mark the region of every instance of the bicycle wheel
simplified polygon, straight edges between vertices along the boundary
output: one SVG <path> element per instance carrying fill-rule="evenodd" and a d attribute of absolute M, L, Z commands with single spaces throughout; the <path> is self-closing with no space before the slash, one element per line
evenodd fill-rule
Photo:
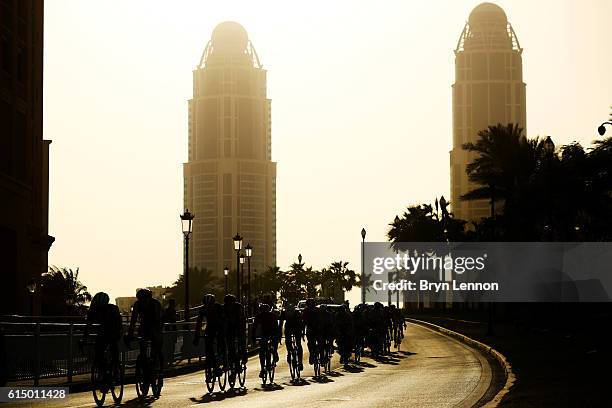
<path fill-rule="evenodd" d="M 124 366 L 122 362 L 118 362 L 114 365 L 113 374 L 113 384 L 111 388 L 111 392 L 113 400 L 115 404 L 120 404 L 122 399 L 124 387 Z"/>
<path fill-rule="evenodd" d="M 138 358 L 135 369 L 135 384 L 138 398 L 142 399 L 148 395 L 150 385 L 147 377 L 145 368 L 141 358 Z"/>
<path fill-rule="evenodd" d="M 227 380 L 229 384 L 230 389 L 234 389 L 236 382 L 238 366 L 238 364 L 234 362 L 231 362 L 229 368 L 227 375 Z"/>
<path fill-rule="evenodd" d="M 222 367 L 221 369 L 221 373 L 218 377 L 218 384 L 221 391 L 224 391 L 226 387 L 227 383 L 227 371 L 226 367 Z"/>
<path fill-rule="evenodd" d="M 238 374 L 238 380 L 241 387 L 244 387 L 246 379 L 246 374 L 247 368 L 246 364 L 242 363 L 240 363 L 240 371 Z"/>
<path fill-rule="evenodd" d="M 275 364 L 273 363 L 268 367 L 268 371 L 269 383 L 273 385 L 275 373 Z"/>
<path fill-rule="evenodd" d="M 216 380 L 213 372 L 213 368 L 211 367 L 206 367 L 205 370 L 205 380 L 206 386 L 209 392 L 212 393 L 214 389 L 215 380 Z"/>
<path fill-rule="evenodd" d="M 104 374 L 102 369 L 96 364 L 92 366 L 91 377 L 91 382 L 93 386 L 92 393 L 97 406 L 102 407 L 105 400 L 106 394 L 104 383 Z"/>
<path fill-rule="evenodd" d="M 157 399 L 160 397 L 163 386 L 163 375 L 160 370 L 159 372 L 157 369 L 155 373 L 152 377 L 151 386 L 152 393 L 155 399 Z"/>
<path fill-rule="evenodd" d="M 295 362 L 295 356 L 293 351 L 289 353 L 289 363 L 290 373 L 292 381 L 296 379 L 296 372 L 297 364 L 293 363 Z"/>

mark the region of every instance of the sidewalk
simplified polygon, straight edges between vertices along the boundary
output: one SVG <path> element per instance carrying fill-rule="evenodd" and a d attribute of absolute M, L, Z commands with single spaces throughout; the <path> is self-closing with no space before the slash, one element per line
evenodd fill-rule
<path fill-rule="evenodd" d="M 612 354 L 610 350 L 611 319 L 589 317 L 589 326 L 578 328 L 551 328 L 542 323 L 539 327 L 520 327 L 509 321 L 493 321 L 494 335 L 487 335 L 488 317 L 487 312 L 431 310 L 427 312 L 407 313 L 408 317 L 427 321 L 460 333 L 493 347 L 505 356 L 511 364 L 517 380 L 510 392 L 501 402 L 501 407 L 564 407 L 568 406 L 593 407 L 610 406 L 611 396 L 609 392 L 612 364 Z"/>

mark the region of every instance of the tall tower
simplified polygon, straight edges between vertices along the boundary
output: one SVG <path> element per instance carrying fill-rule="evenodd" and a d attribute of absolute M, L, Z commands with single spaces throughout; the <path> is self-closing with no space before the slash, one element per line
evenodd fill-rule
<path fill-rule="evenodd" d="M 475 157 L 474 153 L 469 153 L 462 149 L 463 143 L 476 142 L 479 131 L 486 129 L 490 125 L 516 123 L 526 130 L 526 88 L 522 74 L 522 49 L 503 9 L 493 3 L 482 3 L 472 11 L 459 39 L 455 52 L 455 82 L 452 87 L 453 91 L 453 148 L 450 153 L 451 199 L 452 210 L 456 217 L 474 222 L 490 215 L 490 205 L 487 200 L 461 201 L 460 197 L 474 188 L 473 184 L 469 182 L 466 173 L 466 167 Z"/>
<path fill-rule="evenodd" d="M 193 72 L 193 97 L 189 102 L 188 163 L 184 163 L 184 206 L 195 214 L 189 258 L 191 267 L 206 268 L 222 278 L 225 265 L 235 272 L 236 258 L 232 238 L 238 231 L 244 239 L 243 245 L 250 243 L 253 248 L 250 270 L 262 272 L 266 267 L 276 265 L 276 163 L 271 161 L 271 103 L 266 94 L 266 74 L 245 29 L 235 22 L 223 22 L 215 28 L 197 67 Z"/>

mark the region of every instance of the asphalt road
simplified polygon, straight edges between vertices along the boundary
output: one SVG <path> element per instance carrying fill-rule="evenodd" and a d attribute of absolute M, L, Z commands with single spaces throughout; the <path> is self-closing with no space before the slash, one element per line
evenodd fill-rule
<path fill-rule="evenodd" d="M 180 407 L 204 407 L 208 406 L 244 408 L 263 407 L 269 408 L 348 407 L 352 408 L 393 407 L 469 407 L 477 403 L 487 390 L 491 381 L 491 369 L 485 358 L 477 351 L 451 338 L 417 325 L 409 324 L 401 350 L 385 361 L 375 361 L 366 357 L 362 359 L 362 366 L 348 371 L 341 367 L 336 354 L 332 366 L 332 373 L 323 380 L 314 381 L 312 367 L 306 364 L 303 374 L 305 381 L 300 385 L 292 385 L 286 359 L 286 351 L 283 344 L 279 349 L 280 361 L 276 371 L 275 385 L 263 388 L 258 377 L 259 367 L 257 356 L 249 359 L 245 390 L 207 394 L 203 380 L 203 372 L 199 372 L 165 379 L 161 399 L 141 402 L 136 399 L 135 385 L 126 385 L 122 406 Z M 67 400 L 51 402 L 21 403 L 17 406 L 37 406 L 82 408 L 95 406 L 91 392 L 83 392 L 70 395 Z M 305 355 L 304 361 L 308 362 L 306 347 L 304 343 Z"/>

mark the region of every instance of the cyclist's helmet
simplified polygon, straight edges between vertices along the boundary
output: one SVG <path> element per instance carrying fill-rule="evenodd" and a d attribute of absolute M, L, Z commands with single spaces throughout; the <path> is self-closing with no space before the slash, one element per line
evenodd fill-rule
<path fill-rule="evenodd" d="M 109 301 L 109 295 L 103 292 L 99 292 L 97 293 L 96 293 L 91 301 L 90 306 L 90 310 L 94 311 L 95 310 L 99 307 L 103 306 L 108 305 Z"/>
<path fill-rule="evenodd" d="M 236 298 L 235 296 L 231 294 L 226 294 L 224 298 L 224 304 L 232 304 L 236 303 Z"/>
<path fill-rule="evenodd" d="M 138 289 L 136 295 L 137 299 L 142 301 L 143 300 L 152 298 L 152 293 L 149 289 L 143 288 L 142 289 Z"/>
<path fill-rule="evenodd" d="M 396 305 L 392 305 L 394 304 L 390 305 L 390 309 L 392 310 L 396 309 Z"/>
<path fill-rule="evenodd" d="M 269 312 L 271 311 L 271 307 L 270 305 L 266 303 L 263 303 L 259 305 L 259 308 L 260 312 Z"/>
<path fill-rule="evenodd" d="M 212 294 L 208 293 L 203 296 L 202 302 L 204 305 L 213 304 L 215 303 L 215 298 L 214 294 Z"/>
<path fill-rule="evenodd" d="M 312 298 L 308 298 L 306 301 L 306 307 L 311 308 L 316 306 L 316 303 L 314 299 Z"/>

